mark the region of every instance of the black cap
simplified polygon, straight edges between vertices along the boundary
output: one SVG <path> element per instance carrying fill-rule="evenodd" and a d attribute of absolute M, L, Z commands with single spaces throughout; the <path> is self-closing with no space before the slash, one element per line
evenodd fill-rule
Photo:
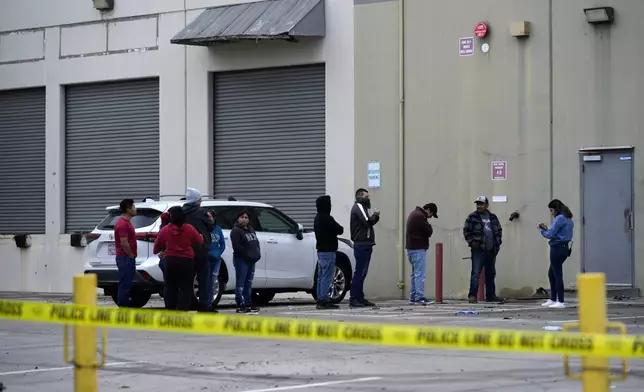
<path fill-rule="evenodd" d="M 438 218 L 437 213 L 438 209 L 436 204 L 434 203 L 428 203 L 423 206 L 423 209 L 429 211 L 430 217 Z"/>

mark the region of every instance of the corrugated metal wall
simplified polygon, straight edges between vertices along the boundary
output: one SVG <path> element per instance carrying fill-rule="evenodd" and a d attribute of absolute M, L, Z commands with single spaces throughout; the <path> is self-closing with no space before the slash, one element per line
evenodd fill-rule
<path fill-rule="evenodd" d="M 325 193 L 325 66 L 320 64 L 305 66 L 264 69 L 239 72 L 219 73 L 215 75 L 214 152 L 214 191 L 217 196 L 234 196 L 240 199 L 264 202 L 279 208 L 306 227 L 311 227 L 316 212 L 315 199 Z"/>
<path fill-rule="evenodd" d="M 105 206 L 117 204 L 127 197 L 140 201 L 145 197 L 159 195 L 159 84 L 158 79 L 139 80 L 72 86 L 66 88 L 66 210 L 66 232 L 92 230 L 106 214 Z"/>
<path fill-rule="evenodd" d="M 44 88 L 6 91 L 0 91 L 0 234 L 16 234 L 20 233 L 41 234 L 45 232 L 45 176 L 46 138 L 45 134 L 46 120 L 46 96 Z"/>

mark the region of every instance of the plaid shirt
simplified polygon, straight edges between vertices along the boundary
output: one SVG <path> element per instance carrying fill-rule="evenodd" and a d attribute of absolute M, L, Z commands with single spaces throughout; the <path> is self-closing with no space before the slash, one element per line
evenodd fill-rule
<path fill-rule="evenodd" d="M 463 232 L 464 237 L 469 247 L 473 250 L 479 250 L 492 251 L 495 255 L 499 252 L 502 241 L 502 228 L 500 222 L 495 214 L 489 212 L 490 223 L 492 227 L 494 245 L 492 249 L 486 249 L 486 243 L 485 238 L 484 225 L 480 214 L 475 211 L 469 215 L 465 221 Z"/>

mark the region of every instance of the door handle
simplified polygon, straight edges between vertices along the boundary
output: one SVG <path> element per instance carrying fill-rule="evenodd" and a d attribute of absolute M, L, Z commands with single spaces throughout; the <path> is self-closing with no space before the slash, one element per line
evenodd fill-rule
<path fill-rule="evenodd" d="M 277 241 L 273 239 L 269 239 L 265 242 L 267 242 L 267 244 L 278 244 L 278 241 Z"/>

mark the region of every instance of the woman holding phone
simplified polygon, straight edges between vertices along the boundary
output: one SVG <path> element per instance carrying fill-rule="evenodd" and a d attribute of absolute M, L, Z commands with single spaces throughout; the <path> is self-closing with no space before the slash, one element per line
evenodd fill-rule
<path fill-rule="evenodd" d="M 548 204 L 551 214 L 554 218 L 552 225 L 549 229 L 544 222 L 538 225 L 541 234 L 544 238 L 549 239 L 550 253 L 550 267 L 548 273 L 551 289 L 551 298 L 542 304 L 542 306 L 556 309 L 565 308 L 564 297 L 563 264 L 570 255 L 573 236 L 574 222 L 572 221 L 573 215 L 568 207 L 559 200 L 555 199 Z"/>

